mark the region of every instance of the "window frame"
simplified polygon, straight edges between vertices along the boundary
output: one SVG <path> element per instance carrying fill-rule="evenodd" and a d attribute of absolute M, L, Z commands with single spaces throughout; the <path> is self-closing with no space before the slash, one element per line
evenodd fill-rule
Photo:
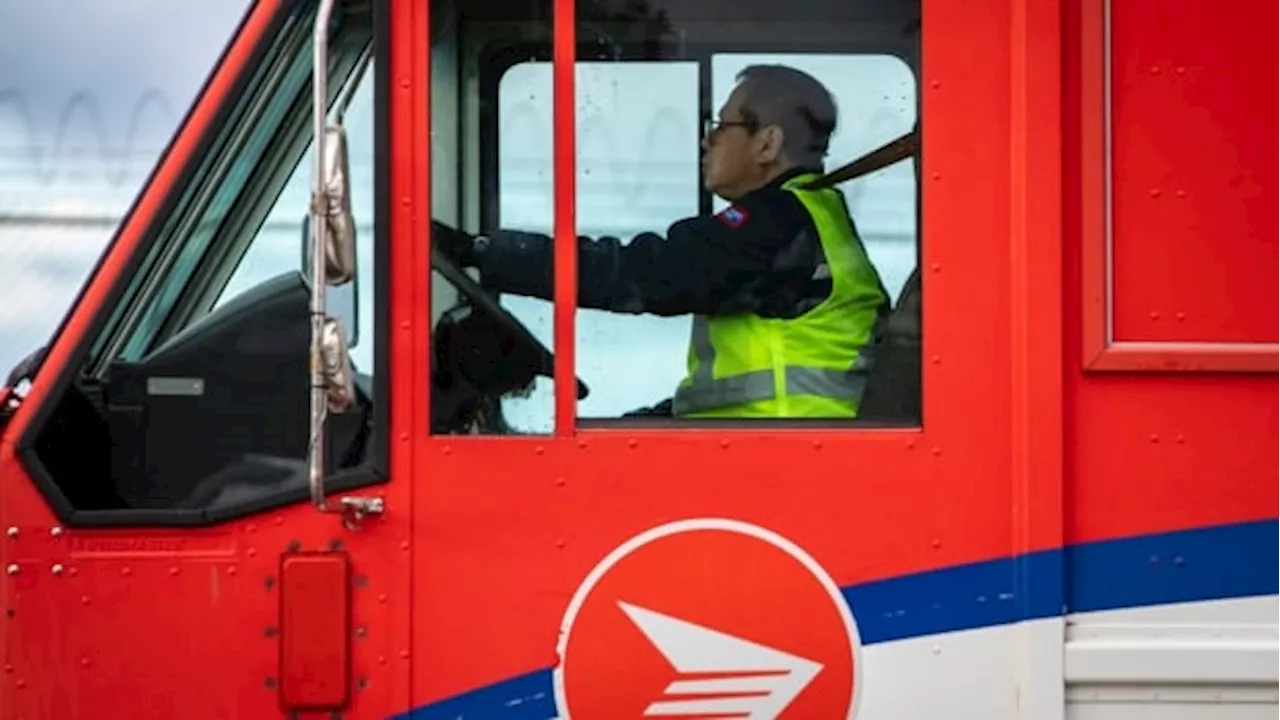
<path fill-rule="evenodd" d="M 303 53 L 309 58 L 313 9 L 284 3 L 268 19 L 237 76 L 232 78 L 220 104 L 213 107 L 206 131 L 194 141 L 194 148 L 168 188 L 155 187 L 156 174 L 185 133 L 191 132 L 192 119 L 217 72 L 212 73 L 125 218 L 133 217 L 144 197 L 162 195 L 157 208 L 129 253 L 116 261 L 123 269 L 109 286 L 100 305 L 89 310 L 85 328 L 16 440 L 15 454 L 58 519 L 69 527 L 205 527 L 309 501 L 309 487 L 280 491 L 210 509 L 88 509 L 74 508 L 39 456 L 38 442 L 65 395 L 91 359 L 96 367 L 114 354 L 130 309 L 137 309 L 136 294 L 154 292 L 154 283 L 165 281 L 155 272 L 158 251 L 180 251 L 187 240 L 173 238 L 175 226 L 202 218 L 210 206 L 193 198 L 216 195 L 217 188 L 206 176 L 225 159 L 221 156 L 228 141 L 245 130 L 244 110 L 263 98 L 258 86 L 269 76 L 266 62 L 281 49 L 289 23 L 300 23 L 305 38 Z M 381 162 L 375 170 L 373 192 L 374 260 L 373 357 L 373 432 L 370 437 L 366 462 L 358 467 L 324 474 L 327 491 L 347 491 L 389 481 L 390 359 L 390 172 L 389 163 Z M 372 0 L 370 34 L 373 58 L 373 153 L 376 158 L 389 157 L 390 134 L 391 10 L 388 0 Z M 305 83 L 273 136 L 297 127 L 309 133 L 311 84 Z M 72 313 L 85 301 L 89 284 L 103 271 L 128 225 L 126 218 L 54 337 L 66 335 Z M 263 181 L 257 166 L 237 192 L 225 218 L 243 224 L 248 197 Z M 209 249 L 228 249 L 228 243 L 212 243 L 201 252 L 194 275 L 208 276 Z M 152 342 L 170 332 L 174 313 L 189 303 L 185 289 Z M 273 137 L 263 157 L 277 156 L 290 150 Z M 346 83 L 330 83 L 331 103 Z M 237 30 L 237 37 L 254 13 L 250 8 Z M 280 191 L 295 168 L 281 172 Z M 218 67 L 227 60 L 230 45 L 218 59 Z M 335 17 L 331 32 L 336 32 L 341 18 Z M 306 118 L 289 117 L 300 109 Z M 309 144 L 303 139 L 300 154 Z"/>
<path fill-rule="evenodd" d="M 909 52 L 911 43 L 890 42 L 855 53 L 849 53 L 847 43 L 805 40 L 783 34 L 777 39 L 720 41 L 703 37 L 687 40 L 674 49 L 662 44 L 656 52 L 649 49 L 645 41 L 631 40 L 614 44 L 607 49 L 578 37 L 574 62 L 697 62 L 699 70 L 699 116 L 713 118 L 718 108 L 712 105 L 712 61 L 717 54 L 877 54 L 895 57 L 906 65 L 916 82 L 914 101 L 917 119 L 922 117 L 924 96 L 921 70 L 924 40 L 917 29 L 914 58 Z M 481 228 L 495 227 L 498 219 L 500 176 L 500 135 L 498 105 L 502 78 L 508 70 L 527 61 L 553 63 L 553 50 L 550 36 L 543 40 L 515 42 L 492 40 L 478 42 L 477 102 L 481 108 L 492 108 L 478 115 L 478 207 L 475 211 Z M 655 430 L 703 430 L 748 431 L 764 429 L 831 429 L 835 430 L 922 429 L 925 423 L 923 402 L 919 416 L 909 419 L 766 419 L 744 418 L 682 419 L 659 417 L 590 417 L 575 413 L 574 427 L 588 431 Z M 915 268 L 918 272 L 924 257 L 923 192 L 919 171 L 924 142 L 917 157 L 915 223 Z M 698 191 L 698 214 L 711 215 L 714 195 L 700 184 Z M 898 297 L 890 297 L 890 301 L 896 308 Z M 925 283 L 921 275 L 922 304 Z M 923 366 L 920 380 L 923 385 Z"/>

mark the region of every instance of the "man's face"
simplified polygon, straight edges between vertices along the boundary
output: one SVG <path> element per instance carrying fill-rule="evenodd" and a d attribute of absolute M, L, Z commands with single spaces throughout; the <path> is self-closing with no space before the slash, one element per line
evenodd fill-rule
<path fill-rule="evenodd" d="M 742 91 L 739 87 L 730 96 L 720 111 L 719 118 L 702 138 L 704 183 L 707 189 L 728 200 L 732 201 L 748 192 L 761 186 L 767 181 L 767 158 L 762 155 L 763 147 L 753 128 L 744 125 L 741 111 Z"/>

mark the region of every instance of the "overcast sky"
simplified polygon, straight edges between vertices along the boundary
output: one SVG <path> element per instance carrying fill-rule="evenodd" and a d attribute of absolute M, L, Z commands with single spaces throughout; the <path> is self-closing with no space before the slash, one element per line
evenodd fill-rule
<path fill-rule="evenodd" d="M 126 209 L 247 8 L 248 0 L 201 0 L 197 3 L 161 0 L 0 0 L 0 290 L 0 381 L 19 358 L 49 338 L 115 228 L 70 229 L 66 219 L 93 216 L 117 219 Z"/>

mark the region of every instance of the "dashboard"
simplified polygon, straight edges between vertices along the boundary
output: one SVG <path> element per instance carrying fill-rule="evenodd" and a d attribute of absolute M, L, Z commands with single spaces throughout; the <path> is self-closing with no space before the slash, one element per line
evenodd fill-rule
<path fill-rule="evenodd" d="M 293 270 L 262 281 L 182 330 L 136 361 L 115 360 L 102 379 L 82 375 L 72 383 L 38 442 L 38 452 L 54 480 L 77 509 L 209 509 L 232 501 L 235 495 L 261 495 L 305 485 L 310 410 L 309 347 L 309 281 L 300 271 Z M 503 396 L 527 388 L 536 376 L 554 377 L 554 355 L 532 333 L 445 255 L 435 255 L 432 263 L 459 291 L 460 301 L 443 313 L 433 333 L 431 364 L 431 428 L 435 434 L 503 434 L 509 432 L 499 410 Z M 367 465 L 381 428 L 372 369 L 355 367 L 356 403 L 349 411 L 329 415 L 326 433 L 326 475 Z M 588 387 L 578 380 L 578 398 L 586 397 Z"/>

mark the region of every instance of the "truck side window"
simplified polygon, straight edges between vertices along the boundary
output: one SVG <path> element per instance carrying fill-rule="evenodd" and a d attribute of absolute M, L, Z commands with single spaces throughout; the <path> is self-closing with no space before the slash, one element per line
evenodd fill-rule
<path fill-rule="evenodd" d="M 743 68 L 782 65 L 817 79 L 836 106 L 837 124 L 815 178 L 886 146 L 916 148 L 919 0 L 751 5 L 740 10 L 696 0 L 633 3 L 578 2 L 577 12 L 575 232 L 590 240 L 579 255 L 574 345 L 580 427 L 685 427 L 807 420 L 843 426 L 920 424 L 918 183 L 913 151 L 826 190 L 792 194 L 790 186 L 773 192 L 785 208 L 733 208 L 709 182 L 703 148 Z M 554 344 L 554 275 L 548 241 L 554 230 L 555 192 L 552 38 L 547 18 L 485 20 L 497 2 L 451 3 L 437 3 L 432 28 L 444 27 L 433 51 L 433 173 L 437 220 L 474 235 L 491 235 L 483 255 L 462 259 L 508 315 L 548 349 Z M 435 423 L 436 432 L 551 433 L 555 389 L 532 353 L 515 362 L 528 370 L 504 385 L 473 426 Z M 456 403 L 457 394 L 433 385 L 433 401 Z M 760 229 L 758 241 L 738 243 L 738 239 L 777 220 L 781 229 Z M 519 346 L 509 338 L 494 341 L 494 348 Z M 869 413 L 859 403 L 873 395 Z M 476 374 L 492 375 L 477 362 Z"/>
<path fill-rule="evenodd" d="M 535 87 L 523 86 L 518 90 L 536 96 L 529 102 L 503 105 L 499 98 L 500 77 L 548 43 L 552 32 L 550 3 L 509 3 L 498 0 L 432 2 L 431 101 L 432 219 L 472 235 L 488 228 L 514 199 L 519 212 L 508 219 L 516 223 L 541 223 L 553 206 L 543 187 L 550 187 L 552 171 L 550 147 L 537 147 L 553 122 L 550 105 L 537 99 L 550 94 L 550 75 Z M 430 414 L 433 434 L 524 434 L 545 432 L 551 421 L 550 410 L 537 400 L 550 389 L 552 317 L 516 318 L 510 314 L 510 298 L 493 294 L 475 283 L 484 279 L 462 266 L 439 267 L 431 275 L 432 340 Z M 521 173 L 504 179 L 490 170 L 510 158 L 518 158 Z M 433 246 L 442 244 L 440 237 L 433 237 Z"/>
<path fill-rule="evenodd" d="M 259 80 L 242 97 L 190 180 L 178 189 L 180 198 L 111 307 L 87 354 L 36 442 L 33 475 L 56 489 L 63 512 L 104 511 L 121 522 L 200 523 L 306 499 L 308 491 L 310 289 L 306 225 L 312 165 L 309 25 L 301 23 L 261 62 Z M 353 209 L 357 224 L 357 281 L 326 290 L 329 312 L 345 322 L 356 387 L 356 403 L 345 412 L 330 413 L 326 429 L 326 471 L 329 487 L 350 487 L 383 479 L 386 381 L 378 338 L 385 330 L 383 261 L 387 243 L 375 230 L 374 139 L 383 120 L 374 108 L 375 66 L 367 17 L 351 16 L 331 40 L 333 91 L 351 99 L 345 113 Z"/>
<path fill-rule="evenodd" d="M 330 314 L 341 318 L 349 337 L 349 349 L 354 366 L 371 378 L 376 370 L 373 354 L 376 300 L 374 198 L 373 109 L 373 68 L 371 64 L 354 92 L 344 122 L 347 132 L 350 169 L 352 210 L 357 222 L 357 260 L 358 276 L 355 283 L 326 289 L 327 303 Z M 303 159 L 297 164 L 276 201 L 214 304 L 216 310 L 235 300 L 259 284 L 281 273 L 308 269 L 300 265 L 300 235 L 303 231 L 303 213 L 309 201 L 313 154 L 309 145 Z"/>
<path fill-rule="evenodd" d="M 579 62 L 577 134 L 578 234 L 595 237 L 612 236 L 627 244 L 638 234 L 698 213 L 699 64 L 695 61 Z M 679 381 L 690 324 L 689 316 L 626 315 L 586 308 L 577 311 L 575 351 L 578 374 L 592 384 L 593 392 L 578 404 L 580 416 L 613 417 L 654 401 Z M 520 117 L 552 117 L 552 64 L 545 62 L 523 62 L 508 69 L 499 81 L 498 110 L 501 150 L 497 167 L 500 195 L 493 226 L 551 234 L 553 225 L 553 176 L 540 170 L 551 165 L 552 125 L 517 122 Z M 554 401 L 551 381 L 541 377 L 530 395 L 504 400 L 502 413 L 515 426 L 542 433 L 551 432 Z M 548 345 L 552 345 L 552 302 L 506 294 L 500 302 Z"/>

